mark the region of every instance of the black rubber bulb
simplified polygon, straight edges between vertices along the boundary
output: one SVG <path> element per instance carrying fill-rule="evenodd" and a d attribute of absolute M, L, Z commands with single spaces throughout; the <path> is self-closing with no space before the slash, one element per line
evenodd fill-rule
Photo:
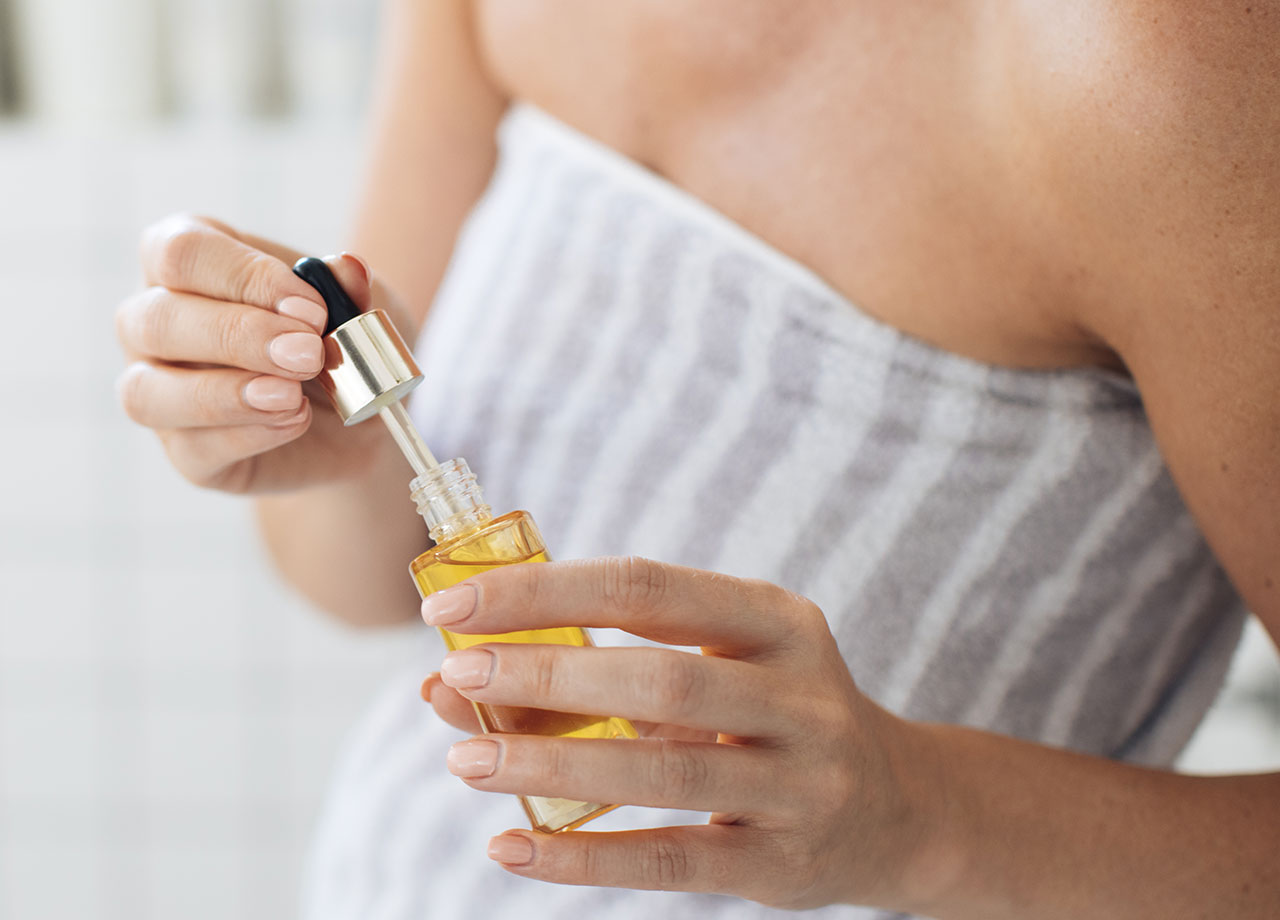
<path fill-rule="evenodd" d="M 306 257 L 299 260 L 293 267 L 293 272 L 321 293 L 329 314 L 323 335 L 328 335 L 340 326 L 361 314 L 359 308 L 341 286 L 326 263 L 320 259 L 312 257 Z"/>

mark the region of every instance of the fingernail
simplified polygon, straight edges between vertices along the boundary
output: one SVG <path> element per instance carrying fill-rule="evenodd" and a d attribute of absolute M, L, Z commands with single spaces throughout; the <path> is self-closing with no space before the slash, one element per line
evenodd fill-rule
<path fill-rule="evenodd" d="M 531 841 L 524 836 L 508 835 L 503 835 L 490 840 L 487 850 L 488 857 L 496 861 L 511 866 L 523 866 L 531 862 L 533 858 L 533 846 Z"/>
<path fill-rule="evenodd" d="M 301 373 L 320 371 L 322 356 L 322 342 L 319 336 L 309 333 L 285 333 L 275 337 L 270 343 L 268 349 L 271 358 L 280 368 Z"/>
<path fill-rule="evenodd" d="M 344 251 L 339 256 L 350 260 L 358 266 L 363 275 L 364 280 L 366 284 L 370 283 L 372 276 L 371 268 L 367 262 L 361 257 L 353 253 Z"/>
<path fill-rule="evenodd" d="M 445 656 L 441 666 L 441 678 L 445 684 L 456 689 L 476 689 L 486 686 L 489 682 L 493 668 L 494 656 L 491 652 L 483 649 L 469 649 L 452 652 Z"/>
<path fill-rule="evenodd" d="M 327 320 L 327 310 L 319 304 L 301 296 L 293 295 L 283 299 L 276 305 L 276 312 L 281 315 L 299 320 L 311 326 L 319 333 L 323 333 Z"/>
<path fill-rule="evenodd" d="M 281 428 L 285 428 L 293 426 L 304 420 L 309 410 L 308 402 L 304 397 L 297 409 L 297 410 L 281 418 L 277 418 L 266 423 L 270 427 Z"/>
<path fill-rule="evenodd" d="M 488 740 L 471 740 L 457 743 L 451 746 L 447 755 L 447 767 L 452 774 L 465 778 L 478 778 L 491 776 L 496 770 L 499 754 L 498 743 Z"/>
<path fill-rule="evenodd" d="M 245 403 L 252 408 L 264 411 L 282 411 L 299 408 L 301 400 L 301 385 L 297 382 L 271 376 L 260 376 L 252 379 L 244 386 L 242 395 Z"/>
<path fill-rule="evenodd" d="M 433 626 L 440 626 L 457 624 L 468 617 L 475 610 L 478 599 L 477 589 L 473 585 L 463 584 L 429 595 L 422 603 L 421 614 L 426 623 Z"/>

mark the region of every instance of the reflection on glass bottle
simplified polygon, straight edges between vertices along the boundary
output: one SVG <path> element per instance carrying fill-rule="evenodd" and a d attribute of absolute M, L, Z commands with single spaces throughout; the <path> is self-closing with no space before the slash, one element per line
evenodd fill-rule
<path fill-rule="evenodd" d="M 453 586 L 471 576 L 504 565 L 549 561 L 544 542 L 530 514 L 518 510 L 495 519 L 464 459 L 448 461 L 414 480 L 411 486 L 413 497 L 436 545 L 412 561 L 409 569 L 422 596 Z M 636 738 L 635 729 L 626 719 L 473 703 L 483 731 L 537 734 L 591 739 Z M 535 829 L 548 833 L 574 828 L 617 806 L 537 796 L 519 797 Z M 584 630 L 575 626 L 487 635 L 466 635 L 440 630 L 448 649 L 454 650 L 485 643 L 533 643 L 586 646 L 591 640 Z"/>

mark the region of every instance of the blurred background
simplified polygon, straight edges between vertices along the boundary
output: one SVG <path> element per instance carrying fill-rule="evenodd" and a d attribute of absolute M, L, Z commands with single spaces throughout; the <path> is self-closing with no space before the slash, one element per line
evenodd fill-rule
<path fill-rule="evenodd" d="M 0 920 L 47 918 L 276 918 L 292 916 L 307 842 L 340 741 L 387 673 L 421 658 L 420 629 L 359 634 L 328 621 L 278 583 L 262 560 L 246 503 L 190 487 L 171 471 L 153 437 L 126 422 L 112 389 L 121 365 L 111 324 L 115 304 L 137 286 L 136 241 L 141 227 L 172 210 L 197 210 L 321 255 L 341 249 L 357 171 L 377 12 L 374 0 L 0 0 L 0 302 L 4 303 L 0 387 L 6 395 L 0 439 Z M 1207 772 L 1280 768 L 1280 669 L 1271 642 L 1251 623 L 1224 696 L 1184 757 L 1184 768 Z"/>
<path fill-rule="evenodd" d="M 0 340 L 0 389 L 9 394 L 0 431 L 0 920 L 91 918 L 281 918 L 296 916 L 299 881 L 310 834 L 339 745 L 387 674 L 423 657 L 417 630 L 362 634 L 328 621 L 279 583 L 262 560 L 247 503 L 193 488 L 170 470 L 154 437 L 127 422 L 116 402 L 113 382 L 122 365 L 112 330 L 115 304 L 139 285 L 136 250 L 140 228 L 176 209 L 204 212 L 321 255 L 342 249 L 355 178 L 377 10 L 373 0 L 0 0 L 0 296 L 7 328 Z"/>

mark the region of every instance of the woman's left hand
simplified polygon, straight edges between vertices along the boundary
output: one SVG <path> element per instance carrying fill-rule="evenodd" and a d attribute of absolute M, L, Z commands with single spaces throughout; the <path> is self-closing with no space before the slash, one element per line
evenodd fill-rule
<path fill-rule="evenodd" d="M 514 829 L 491 840 L 490 855 L 515 874 L 559 883 L 731 894 L 776 907 L 805 908 L 840 902 L 904 909 L 920 895 L 938 808 L 937 763 L 927 733 L 877 707 L 857 689 L 821 612 L 813 603 L 777 586 L 633 558 L 606 558 L 585 561 L 509 566 L 482 573 L 423 602 L 423 618 L 452 632 L 489 634 L 568 625 L 614 627 L 671 645 L 702 647 L 701 655 L 675 649 L 489 644 L 448 654 L 431 702 L 457 723 L 462 702 L 450 689 L 475 702 L 622 716 L 660 727 L 639 740 L 600 741 L 525 735 L 481 735 L 453 746 L 449 769 L 479 790 L 711 812 L 709 824 L 625 832 L 573 832 L 549 835 Z"/>

